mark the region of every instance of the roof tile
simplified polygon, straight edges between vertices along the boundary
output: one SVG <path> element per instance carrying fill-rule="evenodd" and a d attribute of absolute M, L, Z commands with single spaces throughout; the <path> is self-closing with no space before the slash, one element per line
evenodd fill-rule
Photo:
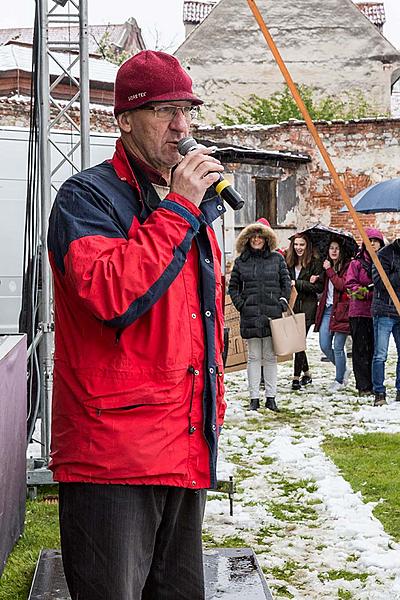
<path fill-rule="evenodd" d="M 202 1 L 184 0 L 183 11 L 183 19 L 184 23 L 189 23 L 198 24 L 204 20 L 208 15 L 211 11 L 217 2 L 217 0 L 204 0 Z"/>
<path fill-rule="evenodd" d="M 386 21 L 385 11 L 383 2 L 358 2 L 356 5 L 365 16 L 375 25 L 379 26 L 383 26 Z"/>

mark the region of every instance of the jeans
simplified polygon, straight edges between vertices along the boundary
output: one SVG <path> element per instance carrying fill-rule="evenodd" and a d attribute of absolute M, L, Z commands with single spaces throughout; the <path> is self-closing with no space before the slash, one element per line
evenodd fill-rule
<path fill-rule="evenodd" d="M 398 354 L 396 373 L 396 389 L 400 391 L 400 364 L 399 360 L 400 350 L 400 317 L 393 317 L 377 316 L 373 317 L 374 333 L 374 341 L 375 347 L 372 362 L 372 379 L 373 389 L 375 393 L 384 393 L 386 390 L 384 383 L 385 377 L 385 365 L 387 357 L 390 335 L 393 334 Z"/>
<path fill-rule="evenodd" d="M 332 305 L 325 307 L 319 331 L 319 343 L 322 351 L 331 363 L 335 365 L 336 369 L 336 374 L 335 378 L 339 383 L 343 383 L 346 369 L 346 352 L 344 351 L 347 335 L 346 333 L 330 331 L 329 326 L 332 309 Z"/>
<path fill-rule="evenodd" d="M 205 600 L 204 584 L 201 531 L 206 495 L 206 491 L 165 486 L 74 483 L 59 483 L 61 545 L 64 570 L 72 600 Z"/>
<path fill-rule="evenodd" d="M 250 398 L 253 399 L 259 398 L 260 394 L 259 390 L 261 367 L 263 365 L 263 370 L 265 386 L 265 396 L 275 398 L 277 385 L 277 359 L 272 347 L 272 336 L 262 338 L 251 338 L 247 340 L 248 346 L 248 360 L 247 367 Z"/>

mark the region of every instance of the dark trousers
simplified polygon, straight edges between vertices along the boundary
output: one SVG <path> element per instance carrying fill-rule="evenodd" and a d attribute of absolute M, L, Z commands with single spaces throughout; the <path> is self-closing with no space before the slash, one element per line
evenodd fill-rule
<path fill-rule="evenodd" d="M 300 377 L 301 373 L 309 371 L 309 366 L 307 356 L 305 351 L 295 353 L 294 360 L 294 377 Z M 306 337 L 309 330 L 312 324 L 306 324 Z"/>
<path fill-rule="evenodd" d="M 164 486 L 144 486 L 78 483 L 63 483 L 59 485 L 61 545 L 64 569 L 72 600 L 205 600 L 201 532 L 206 496 L 206 491 Z"/>
<path fill-rule="evenodd" d="M 373 319 L 366 317 L 349 317 L 352 340 L 352 358 L 354 377 L 355 375 L 356 386 L 359 391 L 368 391 L 372 390 L 372 361 L 374 350 L 374 340 Z"/>

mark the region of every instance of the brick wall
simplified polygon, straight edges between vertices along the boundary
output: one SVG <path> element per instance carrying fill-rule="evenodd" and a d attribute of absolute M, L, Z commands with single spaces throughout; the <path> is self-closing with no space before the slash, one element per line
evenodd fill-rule
<path fill-rule="evenodd" d="M 237 144 L 260 149 L 302 151 L 313 157 L 311 163 L 299 166 L 297 170 L 297 205 L 295 211 L 290 211 L 280 226 L 303 228 L 321 220 L 324 224 L 352 230 L 358 238 L 357 230 L 348 213 L 338 213 L 343 203 L 322 160 L 311 136 L 303 122 L 291 121 L 276 126 L 245 127 L 201 126 L 194 128 L 194 135 L 219 142 Z M 347 122 L 318 123 L 317 128 L 350 197 L 373 183 L 400 176 L 400 119 L 382 119 Z M 29 127 L 29 101 L 2 98 L 0 102 L 0 126 Z M 363 225 L 377 225 L 389 239 L 400 235 L 400 217 L 392 213 L 382 213 L 374 215 L 359 215 Z M 116 123 L 111 110 L 91 109 L 91 131 L 106 132 L 117 132 Z M 78 123 L 80 110 L 76 108 L 70 114 Z M 59 124 L 60 128 L 70 128 L 65 121 Z"/>
<path fill-rule="evenodd" d="M 299 167 L 297 171 L 297 191 L 298 199 L 296 210 L 287 215 L 286 219 L 281 225 L 302 228 L 319 221 L 327 225 L 351 229 L 359 239 L 356 227 L 348 213 L 338 213 L 343 203 L 334 185 L 331 177 L 305 124 L 297 121 L 291 121 L 276 126 L 250 127 L 228 127 L 224 126 L 208 127 L 201 127 L 197 129 L 199 137 L 262 149 L 301 151 L 310 155 L 312 159 L 311 163 Z M 322 122 L 317 124 L 318 131 L 348 193 L 351 198 L 367 186 L 380 181 L 400 176 L 400 119 L 383 118 L 374 120 L 367 119 L 351 122 Z M 381 213 L 374 215 L 359 215 L 364 226 L 373 224 L 381 228 L 389 240 L 400 235 L 400 219 L 397 214 Z"/>

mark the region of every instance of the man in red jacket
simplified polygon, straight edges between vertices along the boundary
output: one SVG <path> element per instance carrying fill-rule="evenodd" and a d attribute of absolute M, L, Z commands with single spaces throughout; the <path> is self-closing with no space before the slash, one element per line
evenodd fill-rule
<path fill-rule="evenodd" d="M 72 600 L 200 600 L 204 598 L 201 529 L 207 488 L 216 486 L 217 441 L 224 414 L 222 357 L 223 329 L 220 253 L 211 224 L 224 210 L 211 186 L 224 168 L 206 149 L 197 149 L 181 159 L 177 149 L 178 141 L 188 135 L 190 123 L 201 101 L 193 94 L 191 79 L 174 57 L 161 52 L 143 51 L 125 62 L 118 71 L 115 87 L 115 113 L 121 133 L 113 159 L 69 178 L 60 189 L 50 217 L 48 243 L 55 293 L 55 351 L 51 469 L 60 485 L 60 526 L 64 568 Z"/>

